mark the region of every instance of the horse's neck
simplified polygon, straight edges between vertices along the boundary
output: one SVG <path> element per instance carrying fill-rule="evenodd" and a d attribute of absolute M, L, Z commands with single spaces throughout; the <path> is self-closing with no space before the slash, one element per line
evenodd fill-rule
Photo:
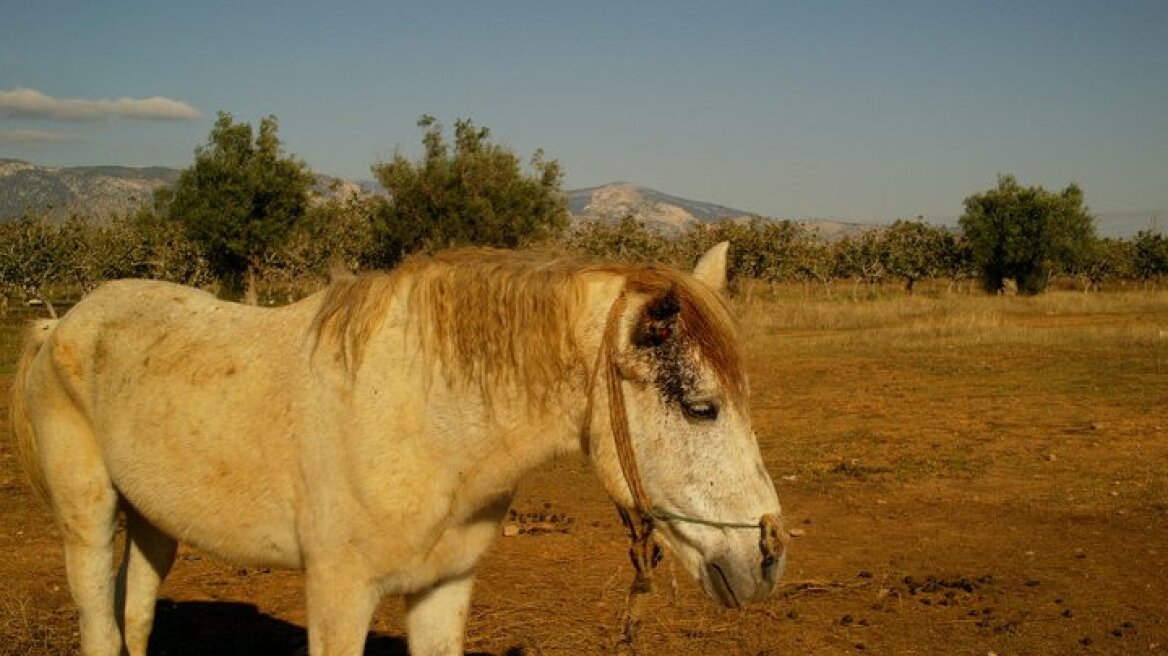
<path fill-rule="evenodd" d="M 526 473 L 564 455 L 587 452 L 591 433 L 607 415 L 597 398 L 595 370 L 603 362 L 597 356 L 601 351 L 611 306 L 623 288 L 623 279 L 611 276 L 597 277 L 582 284 L 585 301 L 573 327 L 575 341 L 579 349 L 576 365 L 563 373 L 563 377 L 542 403 L 535 403 L 522 392 L 496 394 L 481 419 L 491 426 L 491 446 L 481 452 L 480 469 L 493 472 L 503 479 L 516 482 Z"/>
<path fill-rule="evenodd" d="M 537 389 L 504 375 L 484 389 L 477 380 L 468 380 L 459 369 L 446 370 L 440 358 L 409 355 L 423 352 L 423 346 L 409 321 L 388 321 L 383 327 L 390 332 L 372 340 L 354 382 L 338 363 L 335 372 L 338 399 L 351 411 L 350 424 L 373 442 L 372 453 L 387 427 L 400 427 L 393 439 L 409 440 L 403 456 L 417 459 L 416 467 L 463 502 L 474 505 L 514 488 L 525 474 L 564 454 L 581 452 L 582 432 L 589 420 L 598 429 L 597 420 L 589 418 L 592 374 L 603 338 L 608 313 L 622 282 L 599 278 L 585 282 L 571 329 L 578 349 L 575 360 L 548 389 Z M 532 393 L 549 395 L 533 401 Z"/>

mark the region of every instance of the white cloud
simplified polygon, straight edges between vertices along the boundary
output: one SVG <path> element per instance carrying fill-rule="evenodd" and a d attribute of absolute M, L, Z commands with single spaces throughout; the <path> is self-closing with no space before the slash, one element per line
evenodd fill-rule
<path fill-rule="evenodd" d="M 124 118 L 158 120 L 198 120 L 202 115 L 198 110 L 184 102 L 162 97 L 105 99 L 92 100 L 55 98 L 34 89 L 17 88 L 10 90 L 0 90 L 0 116 L 14 118 L 44 119 L 62 121 L 86 121 L 117 117 Z"/>
<path fill-rule="evenodd" d="M 34 144 L 68 142 L 83 141 L 83 137 L 72 134 L 38 130 L 0 130 L 0 144 Z"/>

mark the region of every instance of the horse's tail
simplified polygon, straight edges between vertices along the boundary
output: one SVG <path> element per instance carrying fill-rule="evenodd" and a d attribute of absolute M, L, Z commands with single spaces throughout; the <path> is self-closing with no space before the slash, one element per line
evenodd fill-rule
<path fill-rule="evenodd" d="M 48 503 L 49 495 L 46 481 L 40 465 L 37 441 L 30 418 L 27 400 L 28 392 L 28 379 L 32 364 L 59 320 L 54 319 L 31 322 L 26 335 L 24 350 L 18 363 L 11 391 L 11 424 L 14 432 L 17 457 L 28 478 L 36 495 L 44 501 Z"/>

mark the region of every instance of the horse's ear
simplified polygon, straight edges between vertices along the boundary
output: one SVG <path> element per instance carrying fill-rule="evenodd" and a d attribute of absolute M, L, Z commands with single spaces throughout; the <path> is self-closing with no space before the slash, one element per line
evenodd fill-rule
<path fill-rule="evenodd" d="M 723 241 L 710 248 L 706 253 L 701 256 L 694 269 L 693 276 L 719 293 L 725 294 L 727 283 L 727 256 L 729 245 L 729 241 Z"/>
<path fill-rule="evenodd" d="M 662 344 L 671 337 L 676 327 L 676 319 L 680 311 L 681 307 L 675 290 L 671 288 L 663 294 L 650 300 L 641 311 L 632 340 L 635 345 L 641 347 L 652 347 Z"/>

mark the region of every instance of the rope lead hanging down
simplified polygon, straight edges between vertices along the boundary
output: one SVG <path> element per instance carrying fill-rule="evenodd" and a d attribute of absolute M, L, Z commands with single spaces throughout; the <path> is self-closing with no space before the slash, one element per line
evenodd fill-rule
<path fill-rule="evenodd" d="M 659 545 L 652 538 L 652 533 L 654 529 L 653 520 L 647 516 L 639 515 L 636 519 L 624 508 L 616 506 L 623 524 L 628 529 L 630 541 L 629 556 L 635 571 L 635 577 L 630 590 L 630 594 L 644 594 L 652 591 L 653 587 L 652 575 L 653 571 L 663 558 L 663 553 Z"/>

